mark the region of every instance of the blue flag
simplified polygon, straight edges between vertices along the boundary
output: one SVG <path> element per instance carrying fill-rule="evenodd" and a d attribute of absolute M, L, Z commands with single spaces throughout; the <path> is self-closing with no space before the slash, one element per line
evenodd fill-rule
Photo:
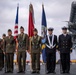
<path fill-rule="evenodd" d="M 43 62 L 46 63 L 46 51 L 45 44 L 47 32 L 47 25 L 45 12 L 44 7 L 44 5 L 42 5 L 42 22 L 41 26 L 42 24 L 41 29 L 41 34 L 43 39 L 42 40 L 42 54 Z"/>

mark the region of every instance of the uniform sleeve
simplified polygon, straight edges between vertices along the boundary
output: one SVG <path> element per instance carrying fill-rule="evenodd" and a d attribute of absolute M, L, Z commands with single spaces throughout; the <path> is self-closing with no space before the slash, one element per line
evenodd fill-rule
<path fill-rule="evenodd" d="M 16 49 L 16 44 L 17 40 L 15 39 L 13 40 L 14 52 Z"/>
<path fill-rule="evenodd" d="M 3 45 L 3 52 L 6 52 L 6 40 L 5 38 Z"/>
<path fill-rule="evenodd" d="M 60 52 L 61 44 L 61 40 L 59 35 L 58 42 L 58 49 Z"/>
<path fill-rule="evenodd" d="M 48 44 L 48 38 L 47 37 L 49 36 L 46 36 L 46 39 L 45 44 Z"/>
<path fill-rule="evenodd" d="M 40 37 L 40 51 L 42 51 L 42 37 Z"/>
<path fill-rule="evenodd" d="M 3 40 L 1 38 L 1 48 L 3 51 Z"/>
<path fill-rule="evenodd" d="M 72 37 L 70 35 L 70 49 L 72 53 L 72 45 L 73 45 L 72 41 Z"/>
<path fill-rule="evenodd" d="M 19 38 L 20 34 L 19 33 L 16 41 L 16 51 L 18 51 L 18 50 Z"/>
<path fill-rule="evenodd" d="M 55 40 L 56 44 L 56 48 L 58 49 L 58 47 L 57 36 L 56 37 L 56 42 Z"/>
<path fill-rule="evenodd" d="M 29 48 L 29 38 L 27 34 L 26 35 L 26 50 L 30 49 Z"/>

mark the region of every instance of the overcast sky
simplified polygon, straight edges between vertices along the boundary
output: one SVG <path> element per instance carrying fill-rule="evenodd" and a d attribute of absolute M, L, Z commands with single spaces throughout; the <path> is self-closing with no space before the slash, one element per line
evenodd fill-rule
<path fill-rule="evenodd" d="M 70 16 L 71 6 L 72 1 L 75 1 L 73 0 L 0 0 L 0 37 L 1 37 L 3 33 L 7 33 L 7 31 L 9 28 L 12 29 L 13 33 L 14 31 L 15 19 L 16 17 L 17 3 L 19 3 L 19 27 L 22 26 L 25 28 L 25 32 L 28 33 L 28 24 L 29 8 L 29 4 L 32 3 L 34 8 L 35 23 L 35 27 L 38 29 L 39 33 L 40 36 L 41 34 L 41 25 L 42 9 L 42 3 L 44 3 L 46 15 L 47 23 L 48 27 L 54 27 L 54 33 L 58 35 L 61 34 L 61 27 L 66 26 L 67 26 L 67 23 L 63 22 L 64 21 L 68 21 Z"/>

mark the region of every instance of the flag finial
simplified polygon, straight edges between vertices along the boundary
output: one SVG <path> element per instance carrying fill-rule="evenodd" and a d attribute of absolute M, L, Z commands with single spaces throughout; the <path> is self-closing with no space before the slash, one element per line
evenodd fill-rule
<path fill-rule="evenodd" d="M 32 5 L 32 3 L 30 1 L 30 5 Z"/>
<path fill-rule="evenodd" d="M 19 8 L 19 3 L 17 5 Z"/>
<path fill-rule="evenodd" d="M 33 6 L 30 2 L 29 9 L 32 13 L 33 11 Z"/>
<path fill-rule="evenodd" d="M 42 2 L 42 8 L 44 8 L 44 4 Z"/>

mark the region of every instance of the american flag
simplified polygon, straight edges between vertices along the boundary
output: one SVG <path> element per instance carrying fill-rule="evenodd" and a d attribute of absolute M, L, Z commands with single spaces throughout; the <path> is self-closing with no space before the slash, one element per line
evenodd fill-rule
<path fill-rule="evenodd" d="M 16 39 L 18 36 L 18 16 L 19 12 L 18 14 L 19 8 L 19 3 L 17 6 L 17 10 L 15 22 L 14 33 L 14 38 Z"/>

